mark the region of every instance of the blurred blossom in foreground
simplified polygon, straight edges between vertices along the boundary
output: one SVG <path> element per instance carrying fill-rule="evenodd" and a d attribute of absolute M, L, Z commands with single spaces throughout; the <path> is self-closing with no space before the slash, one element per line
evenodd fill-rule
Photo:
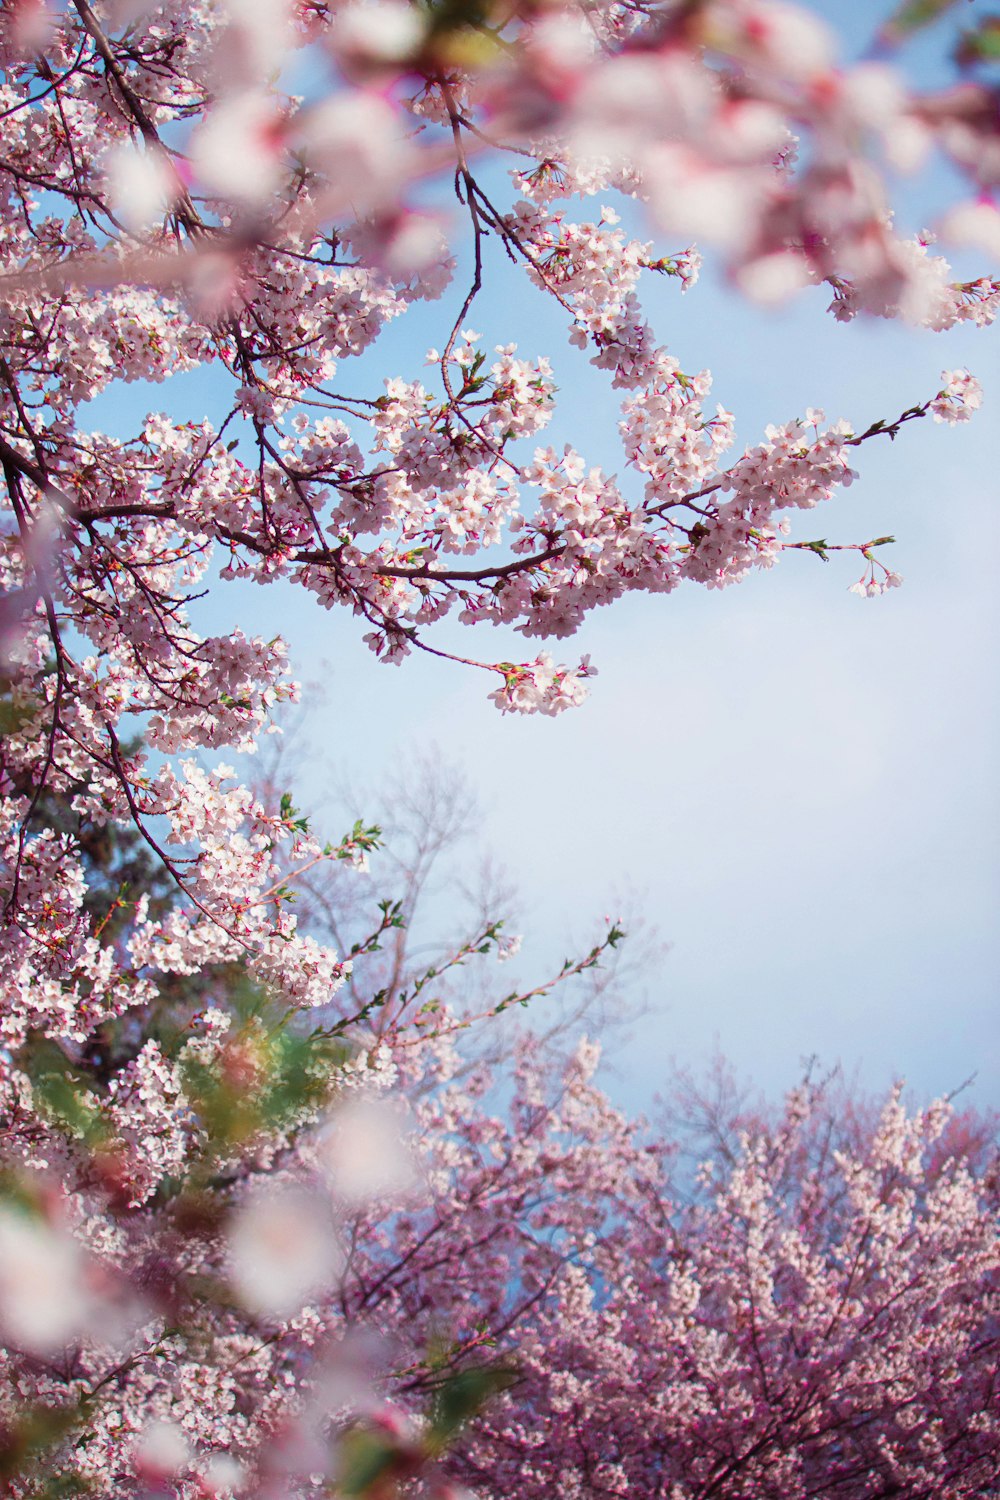
<path fill-rule="evenodd" d="M 49 1224 L 31 1212 L 8 1202 L 0 1204 L 0 1328 L 11 1342 L 27 1352 L 41 1356 L 53 1356 L 81 1334 L 92 1319 L 92 1299 L 86 1284 L 86 1265 L 82 1249 L 68 1233 Z"/>
<path fill-rule="evenodd" d="M 105 166 L 109 196 L 115 214 L 125 227 L 134 232 L 144 230 L 162 218 L 177 198 L 180 185 L 165 156 L 150 150 L 139 151 L 130 145 L 120 145 L 109 154 Z"/>
<path fill-rule="evenodd" d="M 188 1466 L 191 1455 L 189 1446 L 181 1428 L 172 1422 L 159 1420 L 148 1423 L 141 1434 L 134 1450 L 134 1462 L 138 1474 L 153 1484 L 160 1484 Z"/>
<path fill-rule="evenodd" d="M 230 1227 L 228 1238 L 231 1284 L 238 1301 L 250 1312 L 280 1318 L 295 1315 L 312 1296 L 336 1283 L 344 1266 L 343 1254 L 328 1211 L 319 1198 L 297 1185 L 256 1191 L 237 1212 Z"/>
<path fill-rule="evenodd" d="M 404 1198 L 418 1186 L 419 1178 L 413 1154 L 405 1140 L 406 1115 L 398 1107 L 384 1099 L 359 1098 L 349 1101 L 335 1110 L 320 1138 L 318 1152 L 321 1165 L 335 1194 L 349 1205 L 360 1205 L 372 1200 Z"/>

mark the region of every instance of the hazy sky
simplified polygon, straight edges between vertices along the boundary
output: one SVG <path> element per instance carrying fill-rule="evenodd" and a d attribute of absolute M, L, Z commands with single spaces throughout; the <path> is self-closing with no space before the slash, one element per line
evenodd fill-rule
<path fill-rule="evenodd" d="M 946 1091 L 977 1071 L 979 1102 L 1000 1103 L 995 992 L 1000 961 L 996 683 L 1000 372 L 996 330 L 924 334 L 879 323 L 835 324 L 819 290 L 779 315 L 748 308 L 709 274 L 690 295 L 653 282 L 648 301 L 659 334 L 688 370 L 713 369 L 716 397 L 736 413 L 741 443 L 815 405 L 862 428 L 934 394 L 943 369 L 967 364 L 982 380 L 987 398 L 975 422 L 950 430 L 924 420 L 858 454 L 862 480 L 819 511 L 796 517 L 795 536 L 848 542 L 895 534 L 885 559 L 906 577 L 905 588 L 868 602 L 846 592 L 859 571 L 851 555 L 823 564 L 807 554 L 791 554 L 774 570 L 720 593 L 689 585 L 669 597 L 633 598 L 591 617 L 578 639 L 554 647 L 565 661 L 589 650 L 600 670 L 587 705 L 556 720 L 502 718 L 486 700 L 486 676 L 426 658 L 384 668 L 360 645 L 361 627 L 345 612 L 323 613 L 299 590 L 232 588 L 212 604 L 211 624 L 285 633 L 300 677 L 324 682 L 324 701 L 312 718 L 312 758 L 301 800 L 323 807 L 341 777 L 376 787 L 418 752 L 433 749 L 467 776 L 484 810 L 476 842 L 506 865 L 522 890 L 529 969 L 563 953 L 569 932 L 583 941 L 628 890 L 673 947 L 647 985 L 651 1008 L 610 1086 L 623 1103 L 648 1102 L 672 1058 L 697 1066 L 717 1045 L 770 1093 L 793 1083 L 803 1055 L 842 1061 L 875 1087 L 903 1074 L 920 1094 Z M 620 471 L 616 396 L 567 343 L 561 319 L 496 257 L 496 288 L 468 318 L 490 346 L 517 338 L 524 352 L 552 354 L 562 395 L 551 441 L 574 441 L 589 461 Z M 443 342 L 460 291 L 365 360 L 343 387 L 369 391 L 382 374 L 419 374 L 425 347 Z M 448 626 L 442 642 L 491 660 L 534 655 L 538 643 Z M 187 417 L 212 409 L 203 377 L 145 401 Z M 109 425 L 106 399 L 94 424 Z"/>

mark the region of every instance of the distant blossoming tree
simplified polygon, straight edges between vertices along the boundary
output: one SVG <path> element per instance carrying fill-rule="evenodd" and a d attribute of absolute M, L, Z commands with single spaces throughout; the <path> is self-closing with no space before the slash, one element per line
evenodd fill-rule
<path fill-rule="evenodd" d="M 942 151 L 965 184 L 937 231 L 995 263 L 1000 250 L 1000 113 L 984 71 L 998 52 L 995 17 L 968 25 L 957 50 L 961 81 L 937 91 L 909 88 L 892 49 L 949 3 L 905 3 L 880 33 L 878 58 L 845 67 L 827 30 L 808 10 L 770 0 L 598 0 L 595 4 L 286 0 L 9 0 L 0 19 L 0 460 L 4 481 L 0 558 L 0 1112 L 0 1323 L 7 1340 L 0 1479 L 14 1495 L 389 1494 L 399 1483 L 446 1489 L 456 1472 L 480 1488 L 687 1497 L 745 1493 L 984 1494 L 996 1483 L 993 1178 L 962 1155 L 926 1167 L 941 1111 L 907 1121 L 894 1100 L 877 1128 L 835 1157 L 798 1150 L 815 1117 L 807 1100 L 774 1137 L 752 1133 L 699 1208 L 675 1212 L 657 1162 L 588 1082 L 586 1056 L 570 1063 L 559 1104 L 548 1051 L 524 1063 L 510 1120 L 486 1114 L 448 1049 L 471 1019 L 439 998 L 443 969 L 341 988 L 406 916 L 390 899 L 347 952 L 319 939 L 291 910 L 296 882 L 333 864 L 362 868 L 379 832 L 363 824 L 324 844 L 287 794 L 260 796 L 211 752 L 253 752 L 277 705 L 295 696 L 284 643 L 241 631 L 201 636 L 188 607 L 227 578 L 305 587 L 325 609 L 346 606 L 385 661 L 419 648 L 487 671 L 501 711 L 555 713 L 582 700 L 592 668 L 535 659 L 476 662 L 441 645 L 442 616 L 559 640 L 624 593 L 731 584 L 789 549 L 831 551 L 790 524 L 853 479 L 855 450 L 922 417 L 962 421 L 981 401 L 969 371 L 946 370 L 939 390 L 858 428 L 809 408 L 729 460 L 734 421 L 658 342 L 638 297 L 649 278 L 697 279 L 696 240 L 714 247 L 736 286 L 767 305 L 826 282 L 836 317 L 893 316 L 934 329 L 994 320 L 1000 282 L 955 280 L 943 256 L 894 230 L 884 179 Z M 551 361 L 504 343 L 488 352 L 470 323 L 501 256 L 563 311 L 570 339 L 619 393 L 625 478 L 611 479 L 576 449 L 533 446 L 557 404 Z M 455 282 L 426 382 L 397 373 L 362 391 L 348 364 L 418 302 L 443 298 Z M 212 413 L 151 411 L 122 436 L 93 430 L 86 403 L 126 383 L 141 389 L 202 368 L 213 371 Z M 614 928 L 551 982 L 485 1003 L 488 1017 L 595 966 L 620 935 Z M 489 920 L 442 961 L 445 971 L 510 944 Z M 899 583 L 872 539 L 856 543 L 866 596 Z"/>

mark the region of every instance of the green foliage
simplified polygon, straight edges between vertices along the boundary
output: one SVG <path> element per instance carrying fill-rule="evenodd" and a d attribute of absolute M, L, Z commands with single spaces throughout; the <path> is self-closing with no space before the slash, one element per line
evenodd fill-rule
<path fill-rule="evenodd" d="M 0 1478 L 6 1490 L 11 1481 L 37 1472 L 38 1462 L 67 1437 L 83 1418 L 87 1409 L 82 1403 L 59 1405 L 38 1405 L 22 1410 L 14 1421 L 8 1424 L 0 1437 Z M 40 1500 L 60 1500 L 64 1496 L 85 1495 L 86 1487 L 78 1477 L 50 1474 L 43 1479 L 41 1487 L 30 1492 Z"/>
<path fill-rule="evenodd" d="M 312 1119 L 333 1096 L 339 1074 L 352 1053 L 348 1047 L 321 1033 L 297 1034 L 286 1018 L 268 1030 L 257 1017 L 252 1017 L 226 1037 L 219 1055 L 206 1059 L 195 1052 L 182 1056 L 182 1075 L 185 1092 L 204 1138 L 204 1147 L 196 1161 L 194 1176 L 203 1176 L 240 1146 L 260 1136 L 285 1133 L 306 1119 Z"/>
<path fill-rule="evenodd" d="M 105 1145 L 108 1135 L 107 1126 L 102 1117 L 100 1097 L 91 1085 L 92 1081 L 83 1069 L 74 1067 L 56 1043 L 44 1037 L 32 1037 L 20 1053 L 18 1060 L 31 1083 L 34 1099 L 49 1122 L 89 1150 L 94 1151 Z"/>
<path fill-rule="evenodd" d="M 983 18 L 976 27 L 962 32 L 956 51 L 956 60 L 961 68 L 969 68 L 979 64 L 993 64 L 1000 63 L 1000 14 Z"/>

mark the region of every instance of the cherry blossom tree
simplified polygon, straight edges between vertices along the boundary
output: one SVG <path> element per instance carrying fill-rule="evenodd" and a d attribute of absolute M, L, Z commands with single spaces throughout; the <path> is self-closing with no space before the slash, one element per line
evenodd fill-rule
<path fill-rule="evenodd" d="M 544 1097 L 526 1059 L 508 1148 L 480 1151 L 481 1170 L 494 1192 L 530 1153 L 538 1157 L 522 1178 L 505 1250 L 518 1272 L 506 1317 L 516 1319 L 519 1384 L 487 1412 L 454 1464 L 458 1474 L 487 1493 L 697 1496 L 963 1496 L 995 1493 L 998 1481 L 996 1167 L 976 1177 L 946 1105 L 908 1114 L 897 1090 L 860 1134 L 842 1131 L 820 1089 L 809 1083 L 791 1092 L 776 1119 L 745 1124 L 731 1162 L 712 1154 L 700 1163 L 700 1192 L 692 1203 L 672 1196 L 668 1143 L 646 1143 L 592 1089 L 593 1055 L 584 1047 L 570 1064 L 558 1096 Z M 511 1286 L 511 1272 L 478 1280 L 474 1254 L 468 1285 Z M 505 1315 L 490 1310 L 494 1326 L 506 1327 Z M 481 1254 L 499 1253 L 498 1234 Z"/>
<path fill-rule="evenodd" d="M 745 1111 L 700 1161 L 693 1193 L 674 1142 L 624 1118 L 593 1083 L 599 1049 L 584 1041 L 554 1067 L 551 1053 L 525 1036 L 512 1075 L 464 1065 L 465 1018 L 436 1005 L 430 1034 L 399 1037 L 373 1093 L 371 1066 L 340 1065 L 334 1107 L 315 1128 L 320 1038 L 281 1041 L 254 1016 L 207 1012 L 169 1065 L 146 1046 L 113 1089 L 112 1126 L 61 1157 L 64 1183 L 89 1170 L 87 1190 L 41 1196 L 36 1169 L 34 1202 L 8 1200 L 0 1225 L 4 1251 L 0 1311 L 10 1343 L 6 1462 L 12 1493 L 29 1495 L 40 1472 L 56 1494 L 391 1494 L 420 1482 L 433 1493 L 592 1493 L 670 1495 L 984 1495 L 995 1491 L 1000 1462 L 996 1393 L 998 1338 L 997 1155 L 947 1102 L 908 1112 L 897 1090 L 874 1112 L 807 1078 L 770 1117 Z M 145 1180 L 108 1192 L 112 1136 L 134 1128 L 151 1160 Z M 187 1180 L 164 1178 L 186 1157 Z M 50 1157 L 66 1129 L 47 1138 Z"/>
<path fill-rule="evenodd" d="M 297 919 L 295 885 L 337 865 L 360 871 L 380 834 L 364 822 L 324 843 L 287 790 L 263 795 L 215 753 L 251 754 L 296 690 L 283 640 L 197 630 L 198 596 L 235 578 L 307 590 L 325 610 L 345 606 L 385 662 L 422 650 L 486 672 L 501 711 L 557 713 L 582 701 L 591 666 L 474 658 L 449 648 L 441 621 L 503 627 L 540 642 L 573 636 L 593 609 L 631 593 L 729 585 L 790 551 L 859 553 L 865 596 L 896 586 L 879 537 L 832 545 L 791 525 L 855 478 L 856 451 L 923 418 L 960 422 L 980 405 L 980 386 L 964 368 L 886 411 L 832 421 L 810 407 L 733 455 L 734 419 L 658 340 L 639 291 L 663 280 L 691 289 L 705 244 L 737 288 L 767 304 L 827 285 L 835 318 L 896 317 L 937 330 L 995 318 L 1000 281 L 957 278 L 926 232 L 908 237 L 891 218 L 888 178 L 943 152 L 962 185 L 936 231 L 994 264 L 1000 251 L 1000 115 L 985 70 L 996 53 L 995 18 L 965 28 L 951 86 L 911 87 L 899 47 L 948 3 L 902 5 L 862 64 L 840 62 L 836 40 L 809 10 L 771 0 L 602 0 L 596 4 L 286 0 L 10 0 L 0 21 L 0 460 L 4 481 L 0 535 L 0 986 L 0 1319 L 7 1341 L 2 1479 L 12 1494 L 389 1494 L 396 1485 L 552 1486 L 677 1496 L 766 1492 L 765 1464 L 786 1493 L 984 1493 L 995 1480 L 995 1391 L 993 1177 L 962 1153 L 927 1167 L 944 1111 L 906 1118 L 897 1099 L 865 1138 L 817 1161 L 814 1102 L 798 1096 L 778 1133 L 749 1132 L 737 1159 L 691 1211 L 673 1208 L 662 1143 L 647 1147 L 590 1083 L 586 1048 L 555 1080 L 551 1048 L 525 1057 L 507 1116 L 480 1104 L 490 1079 L 454 1059 L 472 1015 L 441 998 L 442 976 L 510 945 L 493 918 L 428 969 L 345 986 L 407 915 L 391 898 L 345 951 Z M 571 345 L 604 375 L 620 404 L 623 476 L 605 475 L 580 447 L 535 447 L 558 399 L 551 358 L 506 342 L 488 351 L 473 327 L 500 257 L 563 313 Z M 373 389 L 350 372 L 391 325 L 421 303 L 444 307 L 427 374 L 386 369 Z M 621 935 L 614 926 L 558 975 L 482 1001 L 483 1022 L 595 968 Z M 87 405 L 128 385 L 158 404 L 124 434 L 99 430 Z M 210 371 L 213 410 L 177 410 L 169 378 Z M 637 1416 L 636 1382 L 653 1384 L 655 1404 Z"/>

